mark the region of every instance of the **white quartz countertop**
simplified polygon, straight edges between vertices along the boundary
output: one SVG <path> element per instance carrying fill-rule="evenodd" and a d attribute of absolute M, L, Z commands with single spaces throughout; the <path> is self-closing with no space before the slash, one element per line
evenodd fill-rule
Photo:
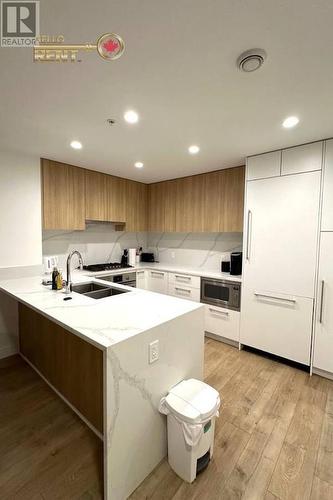
<path fill-rule="evenodd" d="M 106 349 L 111 346 L 189 312 L 204 307 L 201 304 L 161 294 L 114 284 L 112 286 L 120 289 L 129 290 L 129 292 L 97 300 L 74 292 L 70 295 L 73 299 L 64 301 L 67 296 L 63 291 L 52 291 L 50 286 L 41 285 L 42 278 L 36 277 L 2 280 L 0 282 L 0 290 L 10 295 L 22 303 L 30 307 L 61 326 L 102 349 Z M 73 283 L 96 281 L 105 285 L 105 282 L 87 276 L 84 271 L 73 271 Z"/>
<path fill-rule="evenodd" d="M 201 268 L 168 264 L 153 262 L 155 263 L 139 263 L 134 267 L 121 270 L 94 272 L 82 271 L 82 274 L 93 276 L 100 276 L 114 274 L 122 274 L 125 272 L 131 272 L 144 269 L 151 270 L 156 270 L 168 272 L 172 272 L 182 274 L 186 274 L 194 276 L 205 277 L 223 280 L 238 282 L 242 282 L 242 276 L 238 276 L 230 275 L 230 273 L 223 273 L 220 271 L 210 270 L 206 270 Z"/>

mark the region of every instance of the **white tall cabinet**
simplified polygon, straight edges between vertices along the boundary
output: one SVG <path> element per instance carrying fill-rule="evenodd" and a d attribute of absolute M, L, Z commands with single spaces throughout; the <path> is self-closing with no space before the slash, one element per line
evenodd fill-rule
<path fill-rule="evenodd" d="M 250 158 L 247 163 L 245 215 L 244 220 L 244 255 L 240 337 L 240 343 L 304 364 L 310 365 L 317 254 L 318 244 L 320 193 L 322 156 L 322 142 L 277 152 L 266 157 L 269 161 L 270 177 L 266 176 L 264 165 L 265 155 Z M 312 157 L 307 162 L 307 155 Z"/>
<path fill-rule="evenodd" d="M 313 363 L 313 370 L 327 372 L 333 378 L 333 140 L 328 140 L 326 144 L 323 181 L 323 195 L 319 263 L 317 293 L 317 303 L 314 354 Z"/>

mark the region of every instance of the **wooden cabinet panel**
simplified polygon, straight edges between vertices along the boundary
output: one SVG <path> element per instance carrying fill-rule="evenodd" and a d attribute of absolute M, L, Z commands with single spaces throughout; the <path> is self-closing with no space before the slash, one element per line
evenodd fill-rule
<path fill-rule="evenodd" d="M 170 232 L 176 231 L 181 232 L 241 232 L 243 227 L 244 192 L 245 178 L 245 166 L 229 169 L 172 180 L 149 185 L 149 231 Z"/>
<path fill-rule="evenodd" d="M 176 197 L 176 231 L 183 232 L 200 232 L 204 230 L 204 213 L 203 209 L 204 195 L 204 176 L 200 175 L 196 176 L 192 176 L 180 179 L 176 181 L 177 194 Z"/>
<path fill-rule="evenodd" d="M 87 220 L 104 221 L 108 221 L 108 188 L 107 175 L 102 173 L 87 170 L 85 171 L 86 181 L 86 209 L 85 214 Z"/>
<path fill-rule="evenodd" d="M 128 180 L 126 184 L 126 231 L 147 231 L 148 199 L 148 186 L 145 184 L 133 181 Z"/>
<path fill-rule="evenodd" d="M 204 202 L 203 206 L 204 214 L 204 230 L 210 232 L 220 232 L 222 227 L 223 219 L 221 211 L 222 209 L 221 175 L 221 171 L 205 174 L 205 183 Z"/>
<path fill-rule="evenodd" d="M 172 232 L 176 231 L 176 201 L 177 191 L 176 187 L 177 183 L 177 180 L 171 180 L 164 183 L 163 182 L 165 191 L 164 200 L 164 232 Z"/>
<path fill-rule="evenodd" d="M 126 179 L 118 177 L 107 175 L 108 193 L 108 221 L 119 222 L 126 222 L 126 199 L 125 201 L 126 194 Z"/>
<path fill-rule="evenodd" d="M 245 175 L 245 167 L 239 167 L 237 168 L 228 169 L 220 171 L 221 192 L 220 197 L 221 203 L 219 227 L 219 230 L 223 232 L 243 232 L 244 195 Z"/>
<path fill-rule="evenodd" d="M 165 201 L 166 185 L 165 181 L 160 183 L 150 184 L 148 188 L 149 192 L 148 198 L 149 214 L 149 221 L 148 225 L 149 231 L 156 232 L 165 232 Z"/>
<path fill-rule="evenodd" d="M 43 219 L 43 228 L 49 230 L 85 230 L 85 171 L 81 168 L 49 160 L 41 159 L 42 179 Z"/>
<path fill-rule="evenodd" d="M 27 307 L 19 304 L 19 321 L 20 351 L 63 396 L 98 430 L 103 434 L 103 352 L 97 348 Z"/>

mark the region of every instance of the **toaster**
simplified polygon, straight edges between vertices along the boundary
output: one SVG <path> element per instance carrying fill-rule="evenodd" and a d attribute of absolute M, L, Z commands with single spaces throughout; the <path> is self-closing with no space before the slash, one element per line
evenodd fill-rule
<path fill-rule="evenodd" d="M 155 262 L 155 260 L 154 253 L 150 252 L 142 252 L 141 255 L 141 262 Z"/>

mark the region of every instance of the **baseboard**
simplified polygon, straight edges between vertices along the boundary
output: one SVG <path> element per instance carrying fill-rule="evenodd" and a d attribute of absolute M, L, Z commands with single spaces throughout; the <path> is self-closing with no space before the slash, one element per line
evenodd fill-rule
<path fill-rule="evenodd" d="M 323 370 L 314 367 L 313 366 L 312 373 L 317 375 L 328 379 L 333 380 L 333 373 Z"/>
<path fill-rule="evenodd" d="M 239 348 L 239 342 L 228 339 L 222 336 L 221 336 L 208 332 L 205 331 L 205 336 L 214 340 L 228 344 L 234 347 Z"/>
<path fill-rule="evenodd" d="M 18 347 L 14 346 L 8 346 L 0 348 L 0 359 L 2 359 L 13 355 L 18 354 Z"/>

